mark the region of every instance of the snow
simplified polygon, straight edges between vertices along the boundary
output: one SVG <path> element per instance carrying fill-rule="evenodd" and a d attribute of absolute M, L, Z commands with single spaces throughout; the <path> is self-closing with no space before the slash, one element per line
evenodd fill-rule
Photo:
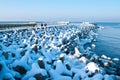
<path fill-rule="evenodd" d="M 90 62 L 90 64 L 89 62 L 85 68 L 87 68 L 85 69 L 91 72 L 95 73 L 95 72 L 100 70 L 98 66 L 98 65 L 93 62 Z"/>
<path fill-rule="evenodd" d="M 114 61 L 118 62 L 120 60 L 117 58 L 113 58 L 113 62 Z"/>
<path fill-rule="evenodd" d="M 81 53 L 79 52 L 78 48 L 75 47 L 75 52 L 74 56 L 79 57 L 80 57 Z"/>
<path fill-rule="evenodd" d="M 82 56 L 79 60 L 84 63 L 87 63 L 88 59 L 87 61 L 87 58 L 83 57 Z"/>
<path fill-rule="evenodd" d="M 97 46 L 94 44 L 92 44 L 92 48 L 95 48 Z"/>
<path fill-rule="evenodd" d="M 89 26 L 93 26 L 95 25 L 88 23 L 90 22 L 85 22 L 85 21 L 79 25 L 81 26 L 88 27 Z"/>
<path fill-rule="evenodd" d="M 90 51 L 92 47 L 93 48 L 97 47 L 96 45 L 91 42 L 95 40 L 96 40 L 97 33 L 93 32 L 96 28 L 96 26 L 87 22 L 85 22 L 79 25 L 69 25 L 71 24 L 65 25 L 57 25 L 47 26 L 45 30 L 44 27 L 36 28 L 22 29 L 14 30 L 0 31 L 0 80 L 6 79 L 10 80 L 14 80 L 18 79 L 23 80 L 37 80 L 38 78 L 44 80 L 95 80 L 112 80 L 116 78 L 119 79 L 118 75 L 120 75 L 120 72 L 118 64 L 119 60 L 118 58 L 111 59 L 111 58 L 104 55 L 100 57 L 95 54 L 94 55 L 92 51 Z M 84 46 L 87 43 L 93 44 L 85 49 Z"/>
<path fill-rule="evenodd" d="M 109 58 L 105 55 L 100 56 L 105 59 L 107 59 Z"/>

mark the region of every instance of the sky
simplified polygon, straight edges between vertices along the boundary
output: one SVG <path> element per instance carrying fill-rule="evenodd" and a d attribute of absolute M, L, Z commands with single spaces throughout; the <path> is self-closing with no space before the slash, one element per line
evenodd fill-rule
<path fill-rule="evenodd" d="M 103 21 L 110 22 L 120 22 L 120 0 L 0 0 L 0 21 L 83 21 L 100 22 L 105 22 Z"/>

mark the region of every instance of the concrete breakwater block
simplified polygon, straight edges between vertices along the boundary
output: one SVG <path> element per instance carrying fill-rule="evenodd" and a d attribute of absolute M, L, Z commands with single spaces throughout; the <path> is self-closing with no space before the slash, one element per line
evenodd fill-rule
<path fill-rule="evenodd" d="M 90 30 L 94 30 L 94 28 L 85 26 L 81 28 L 80 26 L 70 25 L 66 25 L 68 26 L 58 26 L 46 27 L 46 32 L 45 30 L 41 28 L 37 29 L 33 28 L 16 30 L 12 31 L 3 31 L 0 35 L 0 44 L 1 48 L 0 53 L 1 58 L 0 59 L 0 78 L 1 80 L 5 79 L 9 79 L 14 80 L 14 79 L 25 80 L 105 80 L 109 79 L 108 80 L 112 79 L 113 75 L 118 79 L 119 79 L 119 66 L 116 66 L 117 64 L 118 59 L 109 59 L 109 57 L 105 56 L 105 55 L 101 57 L 96 55 L 91 51 L 90 51 L 92 47 L 93 46 L 84 48 L 84 44 L 89 43 L 93 40 L 93 36 L 97 35 L 92 31 Z M 9 39 L 12 40 L 9 46 L 8 45 Z M 16 57 L 12 57 L 12 53 L 14 53 Z M 4 51 L 10 55 L 4 54 L 6 53 L 2 54 Z M 12 34 L 11 35 L 8 39 L 8 34 Z M 4 76 L 8 76 L 8 78 L 4 78 Z M 96 46 L 94 45 L 93 45 L 94 48 Z"/>

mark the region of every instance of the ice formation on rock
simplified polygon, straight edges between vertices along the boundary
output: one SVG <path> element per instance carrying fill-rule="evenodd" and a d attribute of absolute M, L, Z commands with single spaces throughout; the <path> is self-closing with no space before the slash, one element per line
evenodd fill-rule
<path fill-rule="evenodd" d="M 95 47 L 95 43 L 85 49 L 84 46 L 87 42 L 92 43 L 92 41 L 96 40 L 97 33 L 93 31 L 97 30 L 96 26 L 87 22 L 85 22 L 79 25 L 75 25 L 47 26 L 46 28 L 42 27 L 38 28 L 32 28 L 26 29 L 12 30 L 0 31 L 0 80 L 81 80 L 103 80 L 103 79 L 107 80 L 111 80 L 120 79 L 120 67 L 116 64 L 118 64 L 119 59 L 115 58 L 113 60 L 110 58 L 104 55 L 100 57 L 90 51 L 91 47 Z"/>

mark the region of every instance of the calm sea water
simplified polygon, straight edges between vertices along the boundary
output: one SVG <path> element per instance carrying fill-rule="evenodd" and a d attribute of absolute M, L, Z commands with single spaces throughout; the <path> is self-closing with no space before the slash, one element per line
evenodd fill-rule
<path fill-rule="evenodd" d="M 102 55 L 104 54 L 110 57 L 115 58 L 116 57 L 120 59 L 120 23 L 96 23 L 100 26 L 103 26 L 105 28 L 103 29 L 98 31 L 98 35 L 99 33 L 97 40 L 97 42 L 95 42 L 96 46 L 96 48 L 94 50 L 95 53 L 101 56 Z"/>

